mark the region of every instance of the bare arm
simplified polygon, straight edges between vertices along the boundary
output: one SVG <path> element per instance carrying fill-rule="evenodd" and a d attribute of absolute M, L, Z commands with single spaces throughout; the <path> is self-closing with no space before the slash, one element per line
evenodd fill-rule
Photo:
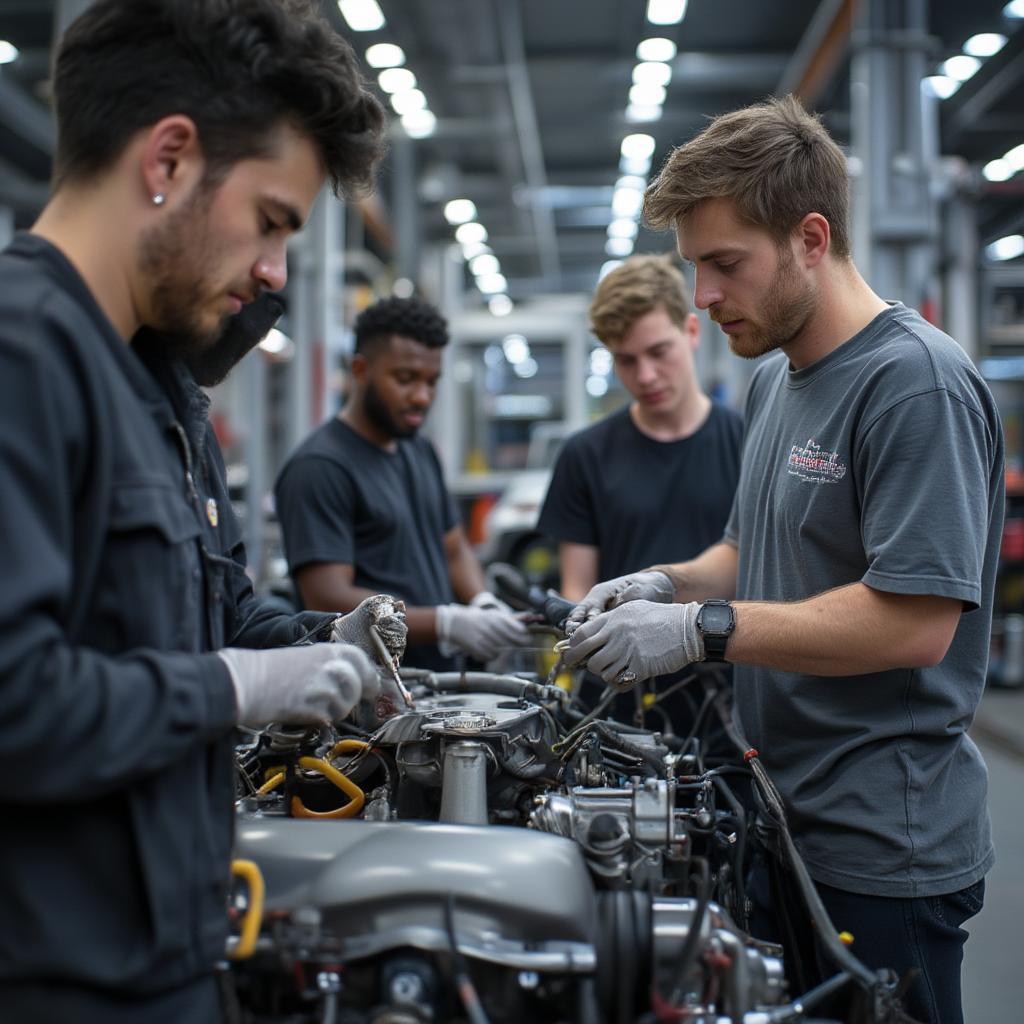
<path fill-rule="evenodd" d="M 596 546 L 567 542 L 560 542 L 558 547 L 561 576 L 561 592 L 568 600 L 581 601 L 590 589 L 599 581 L 597 576 L 599 552 Z"/>
<path fill-rule="evenodd" d="M 373 595 L 373 591 L 353 584 L 354 570 L 352 565 L 337 563 L 313 563 L 302 567 L 295 572 L 295 580 L 303 603 L 307 609 L 342 612 L 350 611 L 366 598 Z M 408 629 L 408 641 L 410 645 L 434 643 L 437 639 L 434 607 L 406 607 L 406 618 Z"/>
<path fill-rule="evenodd" d="M 464 603 L 468 603 L 475 595 L 486 589 L 486 581 L 479 562 L 470 545 L 461 526 L 455 526 L 444 535 L 444 548 L 448 565 L 449 578 L 456 598 Z"/>
<path fill-rule="evenodd" d="M 958 626 L 963 602 L 942 596 L 893 594 L 877 590 L 859 582 L 795 603 L 743 602 L 735 603 L 736 627 L 727 644 L 726 655 L 728 661 L 817 676 L 839 676 L 878 672 L 898 668 L 935 666 L 944 658 Z"/>
<path fill-rule="evenodd" d="M 710 547 L 690 561 L 668 565 L 657 565 L 650 568 L 667 574 L 675 589 L 675 600 L 679 602 L 702 601 L 712 598 L 730 599 L 735 593 L 738 565 L 738 550 L 728 542 L 721 542 Z"/>

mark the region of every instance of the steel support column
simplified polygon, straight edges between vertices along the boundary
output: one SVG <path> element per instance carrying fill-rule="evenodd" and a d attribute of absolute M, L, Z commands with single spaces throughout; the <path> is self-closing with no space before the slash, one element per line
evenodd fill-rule
<path fill-rule="evenodd" d="M 935 279 L 937 218 L 930 178 L 938 158 L 936 103 L 933 98 L 923 93 L 921 83 L 928 70 L 927 0 L 865 0 L 854 39 L 851 83 L 852 137 L 855 172 L 853 178 L 853 256 L 868 282 L 881 295 L 920 309 L 928 299 L 938 297 Z"/>

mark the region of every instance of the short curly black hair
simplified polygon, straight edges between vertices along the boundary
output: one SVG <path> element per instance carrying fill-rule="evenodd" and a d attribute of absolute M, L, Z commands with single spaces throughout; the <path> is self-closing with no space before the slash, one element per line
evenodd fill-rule
<path fill-rule="evenodd" d="M 361 312 L 354 323 L 355 352 L 364 353 L 375 344 L 395 336 L 410 338 L 430 348 L 443 348 L 448 342 L 449 338 L 446 320 L 433 305 L 417 298 L 404 298 L 390 297 L 376 302 Z"/>

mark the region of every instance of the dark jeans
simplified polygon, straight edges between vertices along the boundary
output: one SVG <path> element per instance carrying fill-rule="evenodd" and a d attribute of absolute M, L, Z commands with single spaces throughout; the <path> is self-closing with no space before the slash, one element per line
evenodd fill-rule
<path fill-rule="evenodd" d="M 955 893 L 929 897 L 897 898 L 856 894 L 815 882 L 816 888 L 837 932 L 850 932 L 855 939 L 850 950 L 871 969 L 891 968 L 901 978 L 910 970 L 918 972 L 902 999 L 907 1013 L 922 1024 L 963 1024 L 960 978 L 964 944 L 969 934 L 960 926 L 980 911 L 984 896 L 984 879 Z M 753 904 L 752 933 L 772 941 L 779 941 L 767 870 L 761 862 L 755 862 L 747 892 Z M 819 957 L 819 971 L 822 979 L 833 973 Z"/>

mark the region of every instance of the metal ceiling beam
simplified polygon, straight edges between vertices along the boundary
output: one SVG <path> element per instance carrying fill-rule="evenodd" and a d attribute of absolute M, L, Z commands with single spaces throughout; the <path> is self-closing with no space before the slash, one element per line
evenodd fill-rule
<path fill-rule="evenodd" d="M 957 93 L 943 103 L 943 147 L 945 151 L 953 151 L 975 123 L 980 122 L 987 113 L 1024 79 L 1024 30 L 1017 30 L 998 53 L 986 60 L 975 76 L 961 86 Z"/>
<path fill-rule="evenodd" d="M 790 54 L 772 51 L 742 53 L 706 51 L 682 51 L 672 62 L 673 72 L 671 90 L 679 87 L 723 90 L 733 92 L 755 91 L 777 81 L 784 72 L 790 60 Z M 567 80 L 584 81 L 597 75 L 606 80 L 619 80 L 628 84 L 635 60 L 622 58 L 610 59 L 605 56 L 567 52 L 562 55 L 549 55 L 529 58 L 529 69 L 539 77 L 560 76 Z M 502 69 L 487 65 L 464 63 L 453 65 L 449 71 L 449 80 L 456 85 L 479 85 L 500 82 L 503 77 Z"/>
<path fill-rule="evenodd" d="M 852 28 L 859 4 L 857 0 L 821 0 L 775 89 L 777 96 L 793 93 L 800 98 L 807 107 L 812 109 L 826 88 L 849 49 Z"/>
<path fill-rule="evenodd" d="M 540 136 L 527 68 L 521 21 L 521 4 L 512 0 L 498 0 L 497 9 L 501 43 L 508 75 L 508 85 L 513 116 L 520 145 L 527 186 L 536 194 L 548 186 Z M 559 288 L 561 275 L 558 256 L 558 242 L 553 214 L 550 208 L 534 202 L 531 208 L 540 266 L 545 277 L 550 279 L 555 289 Z"/>
<path fill-rule="evenodd" d="M 53 157 L 56 144 L 56 132 L 52 117 L 47 109 L 33 99 L 19 86 L 6 76 L 0 75 L 0 121 L 6 129 L 47 156 Z"/>

